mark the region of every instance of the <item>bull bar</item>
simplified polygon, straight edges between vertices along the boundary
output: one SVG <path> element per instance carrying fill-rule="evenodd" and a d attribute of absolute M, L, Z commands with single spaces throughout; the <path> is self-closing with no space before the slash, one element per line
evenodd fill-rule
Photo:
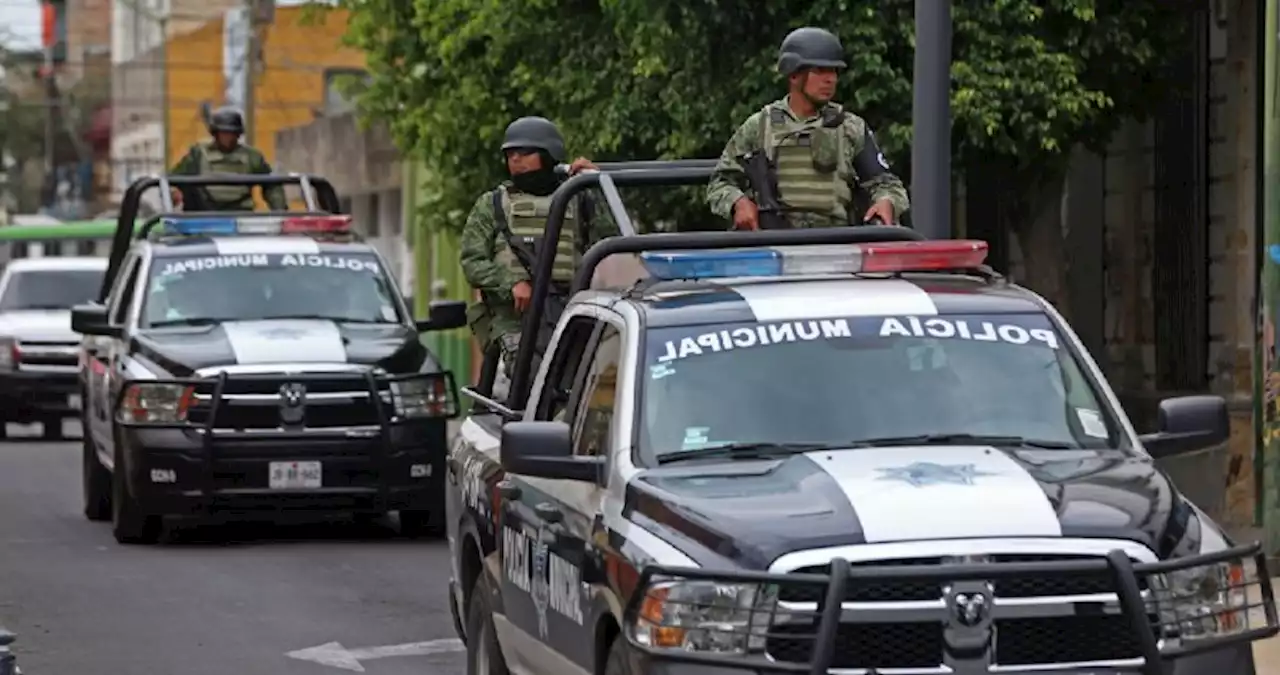
<path fill-rule="evenodd" d="M 1260 543 L 1210 553 L 1159 562 L 1134 563 L 1124 551 L 1113 550 L 1103 558 L 1042 562 L 974 564 L 852 566 L 847 559 L 832 558 L 827 574 L 785 574 L 745 571 L 730 571 L 650 565 L 644 568 L 624 612 L 624 633 L 631 647 L 653 660 L 782 673 L 826 674 L 833 666 L 841 623 L 884 622 L 868 604 L 850 608 L 844 598 L 852 583 L 937 582 L 947 600 L 948 612 L 954 611 L 956 593 L 950 585 L 959 582 L 984 582 L 1052 576 L 1067 577 L 1106 576 L 1141 652 L 1129 665 L 1064 664 L 1063 668 L 1039 667 L 1043 672 L 1169 674 L 1173 660 L 1274 636 L 1280 631 L 1270 577 Z M 823 588 L 815 611 L 779 609 L 777 601 L 761 609 L 750 607 L 743 630 L 698 629 L 708 632 L 762 639 L 784 636 L 772 630 L 781 623 L 812 626 L 805 634 L 785 633 L 786 639 L 811 639 L 810 662 L 776 661 L 759 648 L 730 655 L 695 651 L 677 647 L 655 647 L 639 639 L 637 627 L 642 623 L 663 629 L 673 627 L 646 620 L 641 613 L 655 583 L 690 581 L 755 586 L 757 595 L 783 587 L 807 586 Z M 1181 598 L 1163 596 L 1166 590 L 1156 590 L 1171 573 L 1186 572 L 1215 565 L 1241 566 L 1243 582 L 1232 580 L 1224 590 L 1228 599 L 1234 591 L 1244 591 L 1244 603 L 1188 618 L 1179 614 Z M 971 641 L 977 636 L 983 646 L 993 641 L 993 620 L 1001 617 L 997 604 L 979 625 L 960 625 L 959 620 L 949 620 L 946 628 Z M 1240 623 L 1233 632 L 1206 638 L 1181 636 L 1189 620 Z M 984 659 L 960 660 L 947 664 L 954 675 L 977 675 L 990 673 L 989 655 Z M 1257 610 L 1261 610 L 1260 625 L 1250 627 Z M 664 600 L 665 605 L 708 606 Z M 857 669 L 877 673 L 873 663 Z M 1250 563 L 1255 571 L 1252 578 L 1244 576 Z M 759 613 L 765 615 L 759 625 L 755 625 Z M 1013 666 L 1002 669 L 1013 671 L 1022 670 Z M 1142 581 L 1151 589 L 1144 592 Z"/>
<path fill-rule="evenodd" d="M 194 429 L 201 435 L 202 451 L 202 477 L 201 497 L 214 495 L 214 467 L 216 458 L 216 421 L 225 404 L 224 394 L 228 378 L 226 371 L 220 371 L 216 377 L 200 379 L 196 378 L 144 380 L 131 381 L 122 386 L 114 400 L 113 409 L 117 423 L 122 427 L 156 429 L 161 428 Z M 365 393 L 376 415 L 379 439 L 373 460 L 379 469 L 387 468 L 392 428 L 401 425 L 431 420 L 456 418 L 459 413 L 457 393 L 452 373 L 448 371 L 410 374 L 389 374 L 366 371 L 363 375 Z M 125 397 L 132 387 L 139 386 L 164 385 L 188 388 L 192 396 L 205 394 L 210 398 L 205 419 L 202 423 L 193 423 L 184 418 L 172 421 L 138 422 L 121 418 L 120 411 Z M 407 416 L 394 412 L 407 396 L 397 391 L 399 384 L 418 381 L 443 383 L 445 395 L 444 410 L 420 416 Z M 323 438 L 326 429 L 300 429 L 294 430 L 287 429 L 264 436 L 268 440 L 280 441 Z M 292 373 L 285 378 L 290 382 L 306 383 L 333 379 L 333 372 Z M 282 379 L 279 374 L 237 374 L 236 383 L 257 381 L 277 383 Z M 380 497 L 385 498 L 387 487 L 384 481 L 379 484 Z M 345 435 L 345 431 L 329 431 L 330 434 Z"/>

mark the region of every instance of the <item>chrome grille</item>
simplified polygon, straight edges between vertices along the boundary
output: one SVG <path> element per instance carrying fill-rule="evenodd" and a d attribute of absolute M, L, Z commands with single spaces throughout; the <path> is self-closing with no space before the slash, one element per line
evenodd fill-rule
<path fill-rule="evenodd" d="M 79 342 L 56 341 L 33 341 L 21 340 L 16 344 L 20 366 L 47 366 L 78 367 L 79 361 L 80 346 Z"/>
<path fill-rule="evenodd" d="M 1005 580 L 992 584 L 992 596 L 997 606 L 1020 611 L 999 614 L 993 624 L 990 665 L 1007 667 L 1124 662 L 1140 658 L 1140 645 L 1120 612 L 1113 585 L 1104 575 Z M 938 672 L 949 664 L 944 637 L 947 608 L 943 584 L 918 581 L 858 581 L 851 583 L 845 595 L 846 623 L 842 623 L 832 667 L 844 669 L 906 669 L 913 672 Z M 771 658 L 782 662 L 809 663 L 814 627 L 807 623 L 800 625 L 783 623 L 774 627 L 766 647 Z M 1099 556 L 1072 554 L 1016 554 L 980 555 L 984 563 L 1043 562 L 1095 559 Z M 816 587 L 784 587 L 779 596 L 784 608 L 811 609 L 817 604 L 822 589 Z M 943 564 L 948 560 L 941 556 L 854 561 L 853 566 L 903 566 Z M 857 603 L 856 609 L 880 611 L 886 620 L 850 622 L 847 603 Z M 827 566 L 804 566 L 788 572 L 826 574 Z M 890 620 L 895 612 L 903 618 Z"/>
<path fill-rule="evenodd" d="M 385 418 L 394 415 L 386 383 L 379 385 L 381 412 L 374 404 L 369 387 L 369 380 L 362 375 L 341 373 L 319 375 L 308 373 L 305 378 L 293 380 L 287 376 L 240 378 L 229 376 L 224 383 L 213 426 L 216 430 L 236 431 L 245 430 L 272 430 L 286 428 L 281 416 L 281 387 L 294 382 L 305 385 L 305 404 L 301 428 L 324 429 L 376 426 Z M 195 425 L 208 425 L 213 393 L 198 390 L 188 413 L 188 420 Z"/>

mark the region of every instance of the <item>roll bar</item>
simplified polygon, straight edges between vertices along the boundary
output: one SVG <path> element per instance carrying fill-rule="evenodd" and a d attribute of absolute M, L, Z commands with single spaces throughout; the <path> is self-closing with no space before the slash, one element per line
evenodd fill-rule
<path fill-rule="evenodd" d="M 104 301 L 131 243 L 142 196 L 147 190 L 158 187 L 161 193 L 162 213 L 171 214 L 175 211 L 170 192 L 170 187 L 189 188 L 208 186 L 235 185 L 253 186 L 300 185 L 308 212 L 340 213 L 340 203 L 333 185 L 325 177 L 309 174 L 287 173 L 283 174 L 209 174 L 193 176 L 181 175 L 150 175 L 135 180 L 126 190 L 123 196 L 116 230 L 114 234 L 108 264 L 98 296 L 99 301 Z M 226 216 L 228 212 L 202 212 L 203 215 L 215 215 Z M 187 213 L 191 217 L 202 214 Z"/>
<path fill-rule="evenodd" d="M 916 241 L 926 239 L 923 235 L 909 228 L 885 226 L 840 227 L 798 230 L 770 230 L 747 232 L 699 232 L 638 235 L 617 193 L 617 186 L 629 187 L 700 184 L 709 180 L 715 162 L 710 160 L 626 162 L 627 168 L 614 170 L 603 164 L 603 171 L 583 172 L 567 180 L 552 195 L 544 236 L 546 241 L 558 241 L 564 222 L 567 206 L 576 195 L 590 188 L 599 187 L 622 236 L 608 238 L 597 243 L 585 253 L 573 280 L 572 293 L 589 287 L 596 268 L 608 256 L 620 253 L 637 253 L 650 250 L 707 249 L 795 245 L 828 245 L 866 243 L 881 241 Z M 544 246 L 539 249 L 534 271 L 531 303 L 522 320 L 522 335 L 537 335 L 545 311 L 556 247 Z M 535 340 L 522 340 L 516 358 L 508 399 L 511 408 L 520 411 L 527 403 L 530 393 Z"/>

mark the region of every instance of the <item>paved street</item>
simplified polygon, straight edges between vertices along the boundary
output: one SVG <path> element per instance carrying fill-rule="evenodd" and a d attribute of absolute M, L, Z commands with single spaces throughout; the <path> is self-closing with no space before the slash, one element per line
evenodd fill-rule
<path fill-rule="evenodd" d="M 113 540 L 108 524 L 87 522 L 81 514 L 78 428 L 67 428 L 78 440 L 52 444 L 18 438 L 19 434 L 38 434 L 39 427 L 9 426 L 11 440 L 0 444 L 0 624 L 18 634 L 18 662 L 29 675 L 324 675 L 363 670 L 374 675 L 451 675 L 464 671 L 446 603 L 447 546 L 442 542 L 399 539 L 390 523 L 316 522 L 280 526 L 246 525 L 199 528 L 178 532 L 172 542 L 156 547 L 122 547 Z M 359 652 L 349 654 L 330 648 L 311 652 L 311 661 L 290 657 L 285 653 L 335 643 Z M 319 664 L 316 659 L 347 664 L 347 668 Z M 361 649 L 406 644 L 397 650 Z"/>

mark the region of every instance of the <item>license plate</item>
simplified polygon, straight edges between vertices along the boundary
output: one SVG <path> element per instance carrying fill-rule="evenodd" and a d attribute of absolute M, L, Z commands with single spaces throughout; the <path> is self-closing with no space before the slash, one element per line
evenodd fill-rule
<path fill-rule="evenodd" d="M 322 466 L 320 461 L 304 461 L 302 462 L 271 462 L 269 468 L 269 488 L 274 489 L 287 489 L 318 488 L 322 487 Z"/>
<path fill-rule="evenodd" d="M 69 408 L 73 410 L 81 410 L 81 396 L 78 394 L 69 394 L 67 400 Z"/>

